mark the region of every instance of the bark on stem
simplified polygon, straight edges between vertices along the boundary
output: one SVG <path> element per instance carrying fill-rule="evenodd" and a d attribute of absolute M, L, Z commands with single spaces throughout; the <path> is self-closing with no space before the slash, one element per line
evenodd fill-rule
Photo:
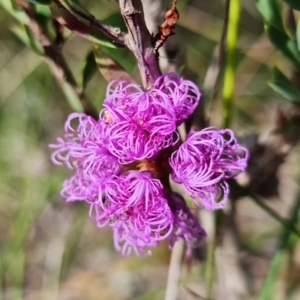
<path fill-rule="evenodd" d="M 119 28 L 108 25 L 98 20 L 91 14 L 87 13 L 80 9 L 76 5 L 71 5 L 67 2 L 62 0 L 53 0 L 52 10 L 52 14 L 56 7 L 59 11 L 58 15 L 61 15 L 69 21 L 64 25 L 72 31 L 76 32 L 76 28 L 78 31 L 85 30 L 88 32 L 91 28 L 95 28 L 98 31 L 104 34 L 116 44 L 120 46 L 125 46 L 124 38 L 125 34 Z"/>
<path fill-rule="evenodd" d="M 121 13 L 123 17 L 128 30 L 128 32 L 125 37 L 125 43 L 129 50 L 135 55 L 140 72 L 142 80 L 143 85 L 146 90 L 151 88 L 156 79 L 161 75 L 158 62 L 158 57 L 154 50 L 152 41 L 152 37 L 149 32 L 147 28 L 145 23 L 142 4 L 140 0 L 121 0 L 119 1 Z"/>

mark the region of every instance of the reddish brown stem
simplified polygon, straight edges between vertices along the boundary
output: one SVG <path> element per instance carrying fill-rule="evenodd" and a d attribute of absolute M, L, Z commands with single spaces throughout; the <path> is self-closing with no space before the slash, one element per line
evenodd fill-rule
<path fill-rule="evenodd" d="M 144 18 L 143 9 L 142 5 L 140 0 L 119 0 L 121 12 L 128 30 L 128 32 L 125 37 L 125 44 L 132 52 L 135 55 L 141 75 L 143 85 L 146 90 L 151 88 L 155 81 L 161 74 L 159 67 L 158 61 L 158 57 L 155 52 L 153 47 L 152 38 L 146 26 Z"/>

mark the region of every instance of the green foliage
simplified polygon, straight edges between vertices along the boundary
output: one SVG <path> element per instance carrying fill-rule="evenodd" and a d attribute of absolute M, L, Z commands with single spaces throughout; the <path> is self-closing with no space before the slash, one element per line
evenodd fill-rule
<path fill-rule="evenodd" d="M 98 30 L 94 28 L 93 24 L 95 21 L 94 17 L 84 8 L 75 3 L 71 1 L 63 0 L 58 0 L 59 5 L 53 2 L 50 6 L 51 11 L 54 17 L 64 24 L 63 25 L 72 31 L 85 38 L 99 45 L 111 48 L 116 48 L 117 46 L 112 42 L 103 34 Z"/>
<path fill-rule="evenodd" d="M 29 22 L 29 19 L 25 12 L 20 9 L 19 7 L 14 4 L 12 0 L 0 0 L 0 5 L 11 15 L 20 22 L 26 24 L 30 23 Z"/>
<path fill-rule="evenodd" d="M 223 99 L 223 103 L 224 107 L 223 112 L 223 125 L 225 128 L 230 126 L 233 116 L 233 104 L 235 81 L 235 73 L 234 71 L 236 67 L 236 50 L 238 38 L 238 32 L 240 20 L 240 16 L 241 6 L 240 0 L 234 0 L 230 2 L 229 11 L 229 20 L 227 33 L 226 40 L 227 46 L 225 70 L 224 71 Z"/>
<path fill-rule="evenodd" d="M 39 55 L 43 55 L 44 53 L 43 47 L 42 46 L 34 37 L 28 26 L 24 24 L 19 24 L 21 25 L 17 25 L 11 28 L 11 30 L 19 40 L 21 40 L 26 46 L 30 48 L 36 53 Z"/>
<path fill-rule="evenodd" d="M 299 10 L 300 12 L 300 1 L 298 0 L 282 0 L 285 2 L 290 5 L 290 7 L 296 10 Z"/>
<path fill-rule="evenodd" d="M 298 49 L 296 41 L 289 36 L 286 32 L 280 30 L 276 27 L 268 24 L 265 25 L 265 30 L 270 40 L 274 45 L 285 57 L 289 59 L 298 70 L 300 70 L 300 53 Z"/>
<path fill-rule="evenodd" d="M 300 19 L 297 24 L 296 35 L 298 49 L 300 52 Z"/>
<path fill-rule="evenodd" d="M 295 69 L 300 70 L 300 22 L 298 22 L 296 33 L 296 40 L 288 34 L 288 30 L 284 27 L 280 8 L 278 1 L 268 0 L 256 0 L 257 7 L 265 19 L 265 31 L 273 45 L 292 63 Z M 281 96 L 285 99 L 296 104 L 300 102 L 300 91 L 295 87 L 293 85 L 285 75 L 281 73 L 279 69 L 275 67 L 273 74 L 273 79 L 269 83 L 270 87 Z M 293 8 L 300 8 L 300 1 L 284 0 Z"/>
<path fill-rule="evenodd" d="M 25 0 L 25 1 L 35 4 L 45 5 L 49 5 L 52 1 L 53 0 Z"/>
<path fill-rule="evenodd" d="M 82 85 L 83 89 L 85 89 L 88 83 L 93 76 L 97 70 L 97 65 L 95 61 L 94 51 L 90 51 L 87 56 L 85 60 L 83 69 L 82 74 Z"/>
<path fill-rule="evenodd" d="M 104 287 L 96 285 L 96 297 L 92 298 L 88 291 L 83 297 L 76 288 L 87 285 L 89 291 L 95 286 L 89 275 L 94 271 L 99 278 L 99 269 L 104 271 L 104 283 L 113 279 L 113 289 L 122 288 L 117 276 L 111 277 L 112 270 L 117 272 L 119 256 L 112 249 L 111 233 L 99 232 L 87 217 L 88 213 L 83 203 L 74 203 L 75 209 L 67 207 L 58 195 L 66 175 L 62 169 L 51 166 L 47 145 L 62 133 L 63 122 L 70 110 L 82 111 L 82 106 L 73 86 L 64 81 L 63 88 L 72 109 L 64 102 L 64 97 L 42 59 L 23 46 L 6 31 L 10 27 L 15 34 L 26 46 L 43 55 L 43 48 L 34 38 L 28 26 L 28 17 L 10 0 L 0 0 L 0 4 L 14 17 L 13 26 L 2 25 L 6 34 L 1 33 L 0 74 L 1 81 L 0 98 L 0 145 L 3 152 L 0 158 L 1 165 L 0 198 L 0 247 L 0 271 L 1 275 L 0 295 L 5 294 L 10 286 L 18 292 L 18 296 L 11 299 L 21 299 L 24 294 L 34 297 L 27 283 L 36 269 L 44 282 L 32 292 L 42 298 L 60 298 L 71 286 L 76 296 L 83 299 L 106 299 Z M 68 26 L 80 35 L 100 46 L 88 52 L 86 57 L 82 57 L 92 45 L 75 37 L 65 40 L 64 54 L 75 78 L 81 80 L 81 87 L 99 107 L 104 98 L 106 82 L 98 75 L 97 80 L 91 80 L 98 70 L 106 80 L 117 79 L 130 79 L 137 69 L 133 55 L 124 48 L 119 48 L 92 27 L 95 19 L 86 9 L 92 1 L 80 1 L 54 0 L 62 6 L 51 5 L 51 9 L 61 20 L 70 22 Z M 248 131 L 250 121 L 257 126 L 263 105 L 274 109 L 273 94 L 266 92 L 265 78 L 269 75 L 270 60 L 258 55 L 252 56 L 239 46 L 248 38 L 247 34 L 259 39 L 261 32 L 251 23 L 243 5 L 242 10 L 247 22 L 235 23 L 235 28 L 240 28 L 240 36 L 234 36 L 234 40 L 230 47 L 237 47 L 235 54 L 238 59 L 227 66 L 227 70 L 232 76 L 226 88 L 234 90 L 239 101 L 232 102 L 232 109 L 239 110 L 249 117 L 245 122 L 237 113 L 232 120 L 234 128 L 243 125 L 243 130 Z M 190 0 L 178 1 L 181 10 L 186 4 L 188 13 L 182 12 L 181 25 L 177 32 L 181 50 L 187 50 L 184 75 L 198 83 L 202 83 L 209 65 L 215 64 L 211 55 L 219 39 L 222 27 L 223 7 L 213 12 L 204 11 L 205 23 L 194 17 L 203 10 L 190 5 Z M 254 245 L 255 255 L 263 255 L 267 244 L 268 254 L 271 247 L 274 255 L 260 298 L 265 300 L 274 298 L 274 291 L 279 281 L 283 280 L 280 276 L 286 265 L 287 250 L 291 248 L 290 242 L 279 248 L 272 247 L 257 227 L 260 216 L 251 215 L 251 208 L 245 208 L 249 214 L 245 223 L 243 207 L 234 207 L 244 220 L 236 228 L 243 239 L 247 234 L 261 239 Z M 266 32 L 275 46 L 285 57 L 277 57 L 281 67 L 286 57 L 299 70 L 300 32 L 300 21 L 297 25 L 296 41 L 283 26 L 280 0 L 256 0 L 257 4 L 265 19 Z M 202 273 L 186 276 L 180 284 L 183 291 L 189 279 L 206 284 L 208 293 L 213 292 L 219 265 L 214 260 L 216 247 L 210 243 L 206 263 L 193 264 L 195 260 L 188 259 L 189 268 L 201 268 Z M 151 269 L 146 284 L 134 284 L 134 296 L 126 298 L 139 300 L 162 299 L 165 288 L 161 282 L 152 284 L 151 280 L 156 279 L 155 265 Z M 274 68 L 273 77 L 269 84 L 279 95 L 294 103 L 299 103 L 300 92 L 278 68 Z M 254 201 L 268 215 L 272 216 L 284 230 L 283 234 L 290 240 L 298 238 L 299 222 L 286 218 L 259 199 Z M 101 19 L 107 24 L 126 29 L 120 13 L 112 11 L 117 4 L 110 1 L 94 2 L 93 13 L 109 17 Z M 42 0 L 28 0 L 34 3 L 38 21 L 49 36 L 51 41 L 55 42 L 56 33 L 52 27 L 53 20 L 48 6 L 41 4 Z M 58 238 L 63 244 L 63 254 L 58 265 L 47 265 L 45 255 Z M 272 246 L 279 229 L 266 219 L 264 226 L 272 228 L 269 238 Z M 129 274 L 128 260 L 120 259 L 122 273 L 113 273 L 123 278 Z M 163 264 L 159 263 L 159 281 L 168 266 L 166 258 Z M 254 218 L 250 233 L 243 231 L 247 220 Z M 221 236 L 226 229 L 220 222 L 215 225 Z M 131 258 L 139 263 L 139 270 L 145 267 L 145 260 Z M 46 293 L 56 286 L 57 290 L 54 297 Z M 46 281 L 52 274 L 60 274 L 53 281 Z M 62 219 L 71 224 L 69 229 L 62 226 Z M 51 226 L 55 222 L 61 230 L 54 232 Z M 249 198 L 254 197 L 245 189 L 243 196 Z M 54 250 L 49 256 L 54 259 L 59 256 Z M 258 278 L 249 277 L 249 287 Z M 108 244 L 96 240 L 103 235 Z M 222 97 L 219 90 L 215 99 Z M 291 278 L 286 275 L 285 284 Z M 235 9 L 237 18 L 241 13 Z M 190 51 L 192 45 L 197 53 Z M 267 115 L 265 124 L 271 119 Z M 126 281 L 126 288 L 132 285 Z M 84 60 L 82 69 L 78 68 Z M 40 170 L 35 169 L 41 163 Z M 49 218 L 58 214 L 58 218 Z M 153 257 L 159 257 L 155 251 Z M 73 281 L 78 275 L 79 281 Z M 36 69 L 43 69 L 38 74 Z M 245 83 L 246 76 L 250 83 Z M 168 59 L 162 56 L 161 61 Z M 214 117 L 209 116 L 214 123 Z"/>
<path fill-rule="evenodd" d="M 260 12 L 263 16 L 267 23 L 281 30 L 283 30 L 283 24 L 280 9 L 280 7 L 277 0 L 256 0 L 256 5 Z"/>
<path fill-rule="evenodd" d="M 73 86 L 71 86 L 68 82 L 64 81 L 62 84 L 62 88 L 63 90 L 67 101 L 70 106 L 74 111 L 81 112 L 83 111 L 83 107 L 81 101 L 78 96 L 75 92 Z"/>
<path fill-rule="evenodd" d="M 163 293 L 164 292 L 166 287 L 165 286 L 161 286 L 141 296 L 134 299 L 135 300 L 147 300 L 160 299 L 162 297 Z"/>
<path fill-rule="evenodd" d="M 42 15 L 45 17 L 52 19 L 50 8 L 51 7 L 43 5 L 37 4 L 35 6 L 35 10 L 37 14 Z"/>
<path fill-rule="evenodd" d="M 105 24 L 109 24 L 110 26 L 114 26 L 119 28 L 123 31 L 126 32 L 127 29 L 125 23 L 121 14 L 117 11 L 102 19 Z"/>
<path fill-rule="evenodd" d="M 297 69 L 300 69 L 300 53 L 295 40 L 287 34 L 286 30 L 284 27 L 280 7 L 277 1 L 271 0 L 256 0 L 257 7 L 263 16 L 265 20 L 265 30 L 270 40 L 279 51 L 294 64 Z"/>
<path fill-rule="evenodd" d="M 300 103 L 300 91 L 295 88 L 287 77 L 276 67 L 275 67 L 273 71 L 273 78 L 269 83 L 270 87 L 281 96 L 285 99 L 291 102 L 296 103 Z"/>
<path fill-rule="evenodd" d="M 269 0 L 257 0 L 256 2 L 258 8 L 265 19 L 266 24 L 265 25 L 265 30 L 268 36 L 271 41 L 275 46 L 277 48 L 299 69 L 300 67 L 300 53 L 298 49 L 295 41 L 287 34 L 283 24 L 282 18 L 278 3 L 277 1 Z"/>
<path fill-rule="evenodd" d="M 109 82 L 113 80 L 121 80 L 132 81 L 131 77 L 120 64 L 107 54 L 103 52 L 98 48 L 94 48 L 94 50 L 95 60 L 98 68 L 103 77 Z"/>
<path fill-rule="evenodd" d="M 263 286 L 260 294 L 258 300 L 267 300 L 275 298 L 275 288 L 280 271 L 284 265 L 284 259 L 286 254 L 289 247 L 293 242 L 292 238 L 293 234 L 291 228 L 296 226 L 299 218 L 300 204 L 300 191 L 296 198 L 293 206 L 290 211 L 290 216 L 287 222 L 288 226 L 282 233 L 279 239 L 279 248 L 271 262 L 270 268 L 269 268 L 267 277 Z"/>

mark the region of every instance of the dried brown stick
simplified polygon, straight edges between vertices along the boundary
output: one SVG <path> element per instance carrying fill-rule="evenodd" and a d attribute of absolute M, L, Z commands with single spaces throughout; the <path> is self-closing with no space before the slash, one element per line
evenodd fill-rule
<path fill-rule="evenodd" d="M 143 85 L 145 89 L 151 88 L 156 79 L 161 75 L 158 62 L 158 56 L 154 50 L 152 38 L 147 28 L 145 23 L 142 4 L 140 0 L 121 0 L 119 1 L 121 13 L 123 17 L 128 30 L 128 32 L 125 37 L 125 44 L 132 52 L 135 55 L 137 62 L 141 75 Z"/>
<path fill-rule="evenodd" d="M 180 50 L 178 38 L 173 38 L 171 39 L 167 39 L 165 43 L 158 49 L 159 63 L 160 68 L 164 74 L 164 72 L 173 72 L 177 70 L 179 66 L 182 66 L 183 62 L 183 56 Z M 145 14 L 145 19 L 146 25 L 151 34 L 155 33 L 165 15 L 165 9 L 167 6 L 167 0 L 141 0 L 143 5 L 144 11 L 148 13 Z M 152 40 L 155 40 L 154 36 Z"/>
<path fill-rule="evenodd" d="M 164 21 L 161 26 L 158 27 L 158 32 L 153 38 L 155 45 L 154 47 L 156 52 L 157 52 L 160 47 L 165 43 L 170 36 L 175 34 L 175 27 L 177 22 L 179 18 L 179 13 L 176 7 L 177 3 L 177 0 L 174 0 L 171 9 L 166 12 Z"/>

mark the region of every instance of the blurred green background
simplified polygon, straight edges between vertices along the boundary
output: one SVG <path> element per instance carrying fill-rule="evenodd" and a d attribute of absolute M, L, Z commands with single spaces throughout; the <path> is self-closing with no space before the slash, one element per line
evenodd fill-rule
<path fill-rule="evenodd" d="M 0 6 L 0 203 L 0 299 L 44 299 L 80 300 L 107 299 L 163 299 L 170 254 L 166 243 L 154 250 L 151 257 L 144 259 L 133 257 L 124 259 L 114 249 L 110 230 L 97 228 L 93 221 L 89 220 L 87 208 L 81 203 L 64 203 L 59 194 L 64 179 L 71 174 L 66 170 L 51 164 L 48 144 L 63 134 L 63 125 L 68 115 L 72 111 L 60 86 L 56 81 L 44 60 L 21 42 L 14 33 L 19 23 Z M 227 286 L 222 286 L 222 279 L 216 271 L 213 299 L 256 299 L 264 284 L 270 283 L 276 292 L 273 297 L 259 299 L 300 299 L 300 242 L 293 236 L 288 248 L 278 259 L 276 278 L 264 281 L 275 256 L 281 254 L 279 239 L 284 228 L 267 213 L 246 197 L 237 206 L 237 219 L 240 240 L 232 243 L 236 248 L 220 248 L 215 268 L 225 268 L 222 274 L 232 278 L 232 284 L 240 285 L 240 278 L 236 279 L 237 274 L 242 273 L 247 288 L 242 297 L 225 296 Z M 271 44 L 264 33 L 263 20 L 253 1 L 243 1 L 242 6 L 237 52 L 233 129 L 241 136 L 256 132 L 262 140 L 266 139 L 272 128 L 277 109 L 289 105 L 267 85 L 271 77 L 271 69 L 276 65 L 287 75 L 292 74 L 293 66 Z M 182 57 L 179 68 L 184 76 L 195 81 L 198 86 L 202 88 L 222 31 L 225 1 L 217 0 L 212 1 L 178 0 L 180 19 L 173 38 L 177 43 Z M 279 195 L 269 198 L 266 203 L 283 216 L 287 216 L 299 186 L 299 145 L 289 156 L 279 171 L 280 184 Z M 199 295 L 205 296 L 205 263 L 192 258 L 184 260 L 179 299 L 203 299 Z M 71 35 L 62 50 L 77 81 L 81 81 L 85 59 L 93 44 L 75 35 Z M 119 11 L 117 2 L 102 0 L 82 1 L 85 7 L 99 19 L 114 20 Z M 96 110 L 100 110 L 107 84 L 100 73 L 96 73 L 87 85 L 86 93 Z M 117 58 L 120 64 L 138 80 L 138 74 L 131 55 L 125 50 L 110 50 Z M 211 123 L 218 126 L 222 125 L 222 90 L 216 94 L 214 109 L 211 114 Z M 222 264 L 222 256 L 225 261 L 231 260 L 236 269 L 226 269 Z M 164 10 L 171 6 L 168 2 Z"/>

